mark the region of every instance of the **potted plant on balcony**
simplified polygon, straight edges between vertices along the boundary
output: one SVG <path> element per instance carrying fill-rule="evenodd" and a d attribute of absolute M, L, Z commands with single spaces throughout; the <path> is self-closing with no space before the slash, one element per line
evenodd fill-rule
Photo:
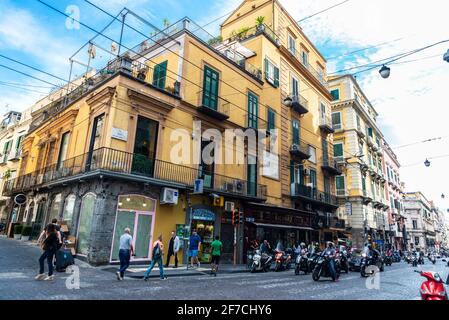
<path fill-rule="evenodd" d="M 29 241 L 32 231 L 32 227 L 30 226 L 24 226 L 22 230 L 22 231 L 21 235 L 22 233 L 21 240 L 24 241 Z"/>
<path fill-rule="evenodd" d="M 19 224 L 14 226 L 14 239 L 19 240 L 20 240 L 22 236 L 22 232 L 23 226 Z"/>
<path fill-rule="evenodd" d="M 241 40 L 245 39 L 247 35 L 250 30 L 250 28 L 248 27 L 242 27 L 242 28 L 238 30 L 237 34 L 237 38 L 240 40 Z"/>
<path fill-rule="evenodd" d="M 264 21 L 265 23 L 265 17 L 263 16 L 258 16 L 256 19 L 256 27 L 258 31 L 263 32 L 265 30 L 265 26 Z"/>

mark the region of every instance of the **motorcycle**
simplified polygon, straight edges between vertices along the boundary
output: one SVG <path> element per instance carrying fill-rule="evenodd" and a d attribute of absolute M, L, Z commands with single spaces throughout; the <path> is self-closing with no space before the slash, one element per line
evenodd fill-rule
<path fill-rule="evenodd" d="M 444 283 L 438 273 L 421 271 L 415 270 L 415 272 L 420 274 L 423 277 L 428 279 L 421 284 L 420 289 L 421 299 L 430 301 L 431 300 L 438 300 L 442 301 L 444 300 L 448 300 L 448 296 L 444 286 Z M 449 276 L 448 278 L 445 284 L 449 284 Z"/>
<path fill-rule="evenodd" d="M 308 258 L 305 250 L 301 250 L 301 252 L 297 255 L 295 263 L 295 275 L 299 275 L 302 270 L 306 275 L 307 275 L 309 271 L 309 260 Z"/>
<path fill-rule="evenodd" d="M 413 267 L 417 267 L 418 265 L 418 259 L 414 254 L 411 258 L 411 262 L 409 263 L 411 263 Z"/>
<path fill-rule="evenodd" d="M 398 252 L 394 252 L 392 258 L 392 262 L 395 263 L 399 263 L 401 261 L 401 257 Z"/>
<path fill-rule="evenodd" d="M 431 263 L 434 264 L 436 263 L 436 259 L 434 255 L 432 254 L 430 254 L 428 258 Z"/>
<path fill-rule="evenodd" d="M 372 256 L 369 256 L 364 253 L 363 252 L 361 261 L 360 272 L 362 277 L 366 277 L 369 275 L 366 271 L 366 269 L 370 266 L 377 266 L 379 270 L 379 271 L 383 272 L 384 270 L 384 264 L 382 260 L 380 259 L 376 259 Z"/>
<path fill-rule="evenodd" d="M 344 252 L 339 253 L 338 262 L 339 268 L 347 274 L 349 273 L 349 261 L 348 254 L 346 250 L 342 251 Z"/>
<path fill-rule="evenodd" d="M 386 266 L 392 266 L 393 260 L 392 256 L 386 255 L 385 254 L 384 261 Z"/>
<path fill-rule="evenodd" d="M 322 277 L 332 278 L 333 281 L 337 281 L 336 280 L 339 276 L 340 275 L 339 268 L 336 267 L 336 277 L 332 275 L 331 274 L 329 265 L 330 263 L 330 258 L 327 256 L 320 256 L 314 269 L 312 274 L 312 278 L 314 281 L 318 281 Z"/>
<path fill-rule="evenodd" d="M 421 255 L 419 255 L 418 260 L 418 264 L 422 265 L 426 264 L 424 262 L 424 257 Z"/>
<path fill-rule="evenodd" d="M 291 267 L 292 259 L 292 255 L 291 250 L 288 249 L 286 252 L 278 250 L 275 251 L 275 266 L 274 271 L 276 272 L 285 270 L 289 270 Z"/>
<path fill-rule="evenodd" d="M 250 271 L 253 273 L 258 271 L 262 271 L 267 272 L 271 269 L 271 265 L 274 258 L 270 255 L 265 253 L 261 253 L 261 251 L 257 249 L 252 257 L 252 263 Z"/>

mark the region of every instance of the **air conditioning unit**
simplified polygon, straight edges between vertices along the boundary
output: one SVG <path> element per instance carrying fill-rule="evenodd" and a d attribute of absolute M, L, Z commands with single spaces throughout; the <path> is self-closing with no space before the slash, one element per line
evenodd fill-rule
<path fill-rule="evenodd" d="M 234 202 L 226 201 L 225 204 L 225 212 L 233 212 L 235 208 L 235 204 Z"/>
<path fill-rule="evenodd" d="M 178 204 L 179 192 L 177 189 L 165 188 L 162 189 L 162 190 L 160 202 L 162 204 L 170 204 L 174 205 Z"/>
<path fill-rule="evenodd" d="M 234 183 L 233 188 L 235 193 L 240 193 L 238 194 L 244 193 L 244 188 L 245 190 L 244 183 L 244 182 L 240 180 L 235 180 Z"/>
<path fill-rule="evenodd" d="M 232 192 L 230 193 L 234 192 L 234 184 L 230 183 L 224 183 L 223 188 L 223 190 L 227 192 Z"/>

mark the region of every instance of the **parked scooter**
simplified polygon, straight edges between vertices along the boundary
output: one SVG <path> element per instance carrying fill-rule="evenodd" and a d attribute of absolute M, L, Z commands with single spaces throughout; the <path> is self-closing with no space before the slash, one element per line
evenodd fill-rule
<path fill-rule="evenodd" d="M 291 268 L 292 260 L 292 253 L 291 249 L 287 249 L 286 252 L 278 250 L 275 251 L 275 266 L 274 270 L 275 272 L 279 271 L 288 270 Z"/>
<path fill-rule="evenodd" d="M 270 270 L 273 259 L 274 258 L 270 255 L 266 253 L 261 253 L 261 251 L 260 250 L 256 250 L 252 257 L 251 273 L 257 272 L 258 271 L 262 271 L 267 272 Z"/>
<path fill-rule="evenodd" d="M 385 254 L 383 258 L 384 262 L 386 266 L 391 266 L 393 262 L 393 259 L 391 255 Z"/>
<path fill-rule="evenodd" d="M 420 275 L 428 280 L 422 283 L 420 288 L 421 300 L 448 300 L 448 296 L 444 286 L 444 282 L 438 273 L 421 271 L 415 270 L 415 272 L 420 274 Z M 449 285 L 449 276 L 445 283 Z"/>
<path fill-rule="evenodd" d="M 295 263 L 295 275 L 299 275 L 301 271 L 305 274 L 307 275 L 309 271 L 309 259 L 307 256 L 306 250 L 302 249 L 300 253 L 297 255 Z"/>

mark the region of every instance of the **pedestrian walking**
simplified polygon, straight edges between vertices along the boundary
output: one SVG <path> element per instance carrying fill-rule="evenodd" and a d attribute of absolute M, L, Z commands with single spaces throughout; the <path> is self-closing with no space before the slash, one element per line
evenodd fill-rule
<path fill-rule="evenodd" d="M 193 230 L 191 235 L 189 239 L 189 249 L 188 254 L 190 258 L 191 262 L 191 266 L 193 269 L 193 264 L 195 259 L 197 264 L 198 269 L 200 267 L 200 263 L 198 257 L 198 252 L 201 246 L 201 239 L 199 235 L 197 234 L 196 230 Z M 188 264 L 187 267 L 188 269 Z"/>
<path fill-rule="evenodd" d="M 39 274 L 34 278 L 37 280 L 41 280 L 50 281 L 54 279 L 53 270 L 53 261 L 55 254 L 58 249 L 59 240 L 57 235 L 56 226 L 53 224 L 49 224 L 45 232 L 45 239 L 42 240 L 42 246 L 43 252 L 39 259 Z M 45 276 L 44 269 L 44 261 L 47 260 L 48 268 L 48 276 Z"/>
<path fill-rule="evenodd" d="M 218 268 L 220 260 L 223 244 L 222 243 L 219 239 L 219 236 L 217 235 L 214 240 L 211 244 L 211 276 L 212 274 L 216 277 L 217 276 Z"/>
<path fill-rule="evenodd" d="M 170 263 L 170 259 L 173 255 L 175 260 L 175 264 L 174 268 L 177 268 L 178 266 L 178 259 L 177 254 L 179 250 L 180 246 L 180 242 L 179 238 L 174 231 L 171 232 L 171 237 L 169 243 L 167 258 L 165 267 L 168 267 Z"/>
<path fill-rule="evenodd" d="M 162 280 L 166 280 L 167 278 L 164 274 L 163 264 L 162 260 L 163 254 L 163 249 L 162 236 L 161 234 L 155 242 L 154 241 L 151 258 L 151 262 L 149 266 L 144 275 L 144 280 L 148 282 L 149 276 L 150 274 L 156 263 L 157 263 L 159 268 L 160 274 L 160 279 Z"/>
<path fill-rule="evenodd" d="M 129 267 L 130 263 L 131 256 L 134 255 L 134 248 L 132 242 L 133 240 L 131 235 L 130 234 L 130 228 L 126 228 L 124 229 L 124 233 L 120 238 L 119 257 L 120 263 L 120 267 L 116 274 L 117 274 L 117 279 L 120 281 L 124 279 L 124 274 L 127 268 Z"/>

